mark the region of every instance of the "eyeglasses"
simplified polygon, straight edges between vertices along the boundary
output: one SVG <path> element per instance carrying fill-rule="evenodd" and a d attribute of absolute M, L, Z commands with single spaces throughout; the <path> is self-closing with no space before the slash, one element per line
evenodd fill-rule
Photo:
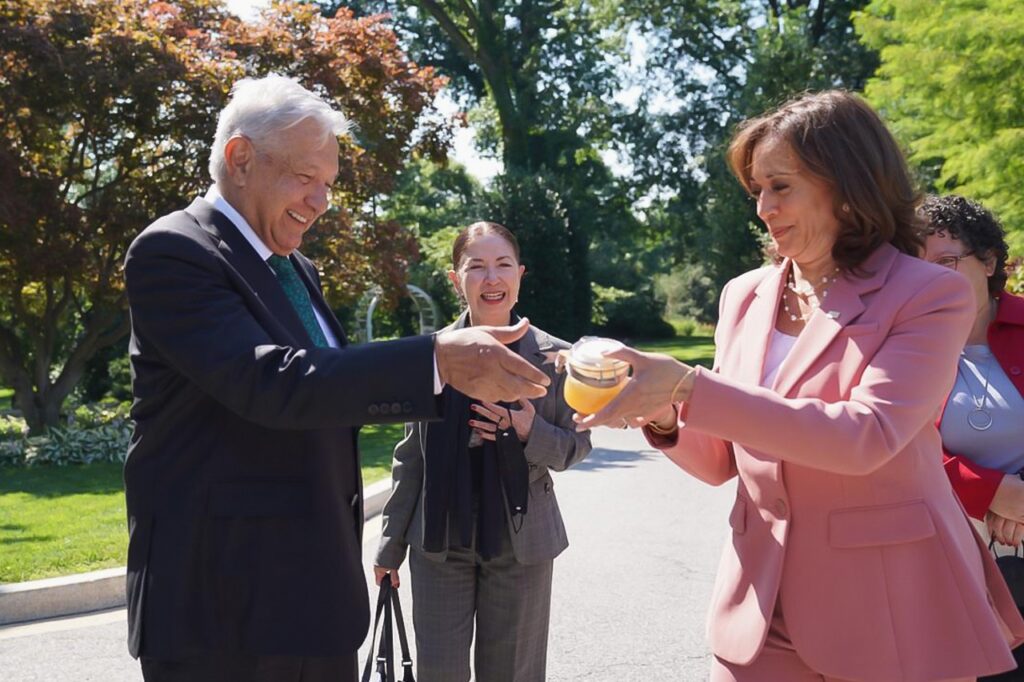
<path fill-rule="evenodd" d="M 973 252 L 966 252 L 958 256 L 943 256 L 931 262 L 950 269 L 957 270 L 960 261 L 973 255 Z"/>

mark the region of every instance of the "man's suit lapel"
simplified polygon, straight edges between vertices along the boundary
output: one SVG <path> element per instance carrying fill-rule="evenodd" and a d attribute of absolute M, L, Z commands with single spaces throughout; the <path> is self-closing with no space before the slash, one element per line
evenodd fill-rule
<path fill-rule="evenodd" d="M 788 395 L 839 334 L 843 328 L 856 320 L 865 309 L 861 296 L 881 288 L 899 252 L 889 244 L 883 244 L 867 260 L 862 267 L 865 273 L 863 278 L 848 273 L 840 275 L 831 287 L 822 307 L 814 311 L 796 342 L 780 367 L 772 388 L 780 395 Z"/>
<path fill-rule="evenodd" d="M 201 226 L 218 240 L 218 248 L 225 258 L 238 272 L 251 288 L 253 293 L 270 312 L 272 317 L 293 337 L 292 342 L 299 346 L 310 346 L 312 342 L 295 310 L 288 299 L 273 272 L 229 219 L 203 199 L 198 198 L 186 210 L 198 220 Z"/>

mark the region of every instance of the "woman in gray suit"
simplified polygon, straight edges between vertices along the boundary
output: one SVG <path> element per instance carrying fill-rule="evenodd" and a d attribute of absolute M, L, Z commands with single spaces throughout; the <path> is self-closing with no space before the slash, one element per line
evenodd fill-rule
<path fill-rule="evenodd" d="M 561 393 L 565 374 L 556 374 L 549 358 L 569 345 L 533 326 L 512 349 L 547 373 L 552 381 L 545 398 L 509 405 L 478 401 L 446 386 L 443 393 L 445 421 L 410 423 L 394 454 L 392 493 L 383 510 L 383 534 L 375 563 L 377 584 L 387 575 L 398 586 L 398 569 L 409 548 L 418 675 L 421 682 L 457 682 L 470 680 L 470 652 L 475 625 L 475 679 L 479 682 L 540 682 L 545 676 L 553 559 L 569 545 L 549 472 L 563 470 L 582 460 L 591 450 L 589 433 L 578 433 Z M 463 229 L 454 242 L 450 281 L 468 308 L 452 326 L 504 324 L 517 317 L 513 311 L 523 273 L 516 238 L 502 225 L 481 221 Z"/>

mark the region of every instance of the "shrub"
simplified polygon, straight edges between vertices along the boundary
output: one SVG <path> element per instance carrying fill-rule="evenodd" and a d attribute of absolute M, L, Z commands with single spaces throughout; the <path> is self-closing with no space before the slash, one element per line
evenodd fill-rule
<path fill-rule="evenodd" d="M 21 466 L 87 464 L 95 462 L 124 462 L 132 430 L 132 425 L 129 416 L 130 402 L 105 401 L 100 403 L 78 406 L 68 416 L 66 426 L 48 429 L 44 435 L 29 437 L 27 425 L 22 419 L 11 416 L 0 417 L 0 465 L 11 466 Z"/>
<path fill-rule="evenodd" d="M 1007 265 L 1007 269 L 1009 277 L 1006 286 L 1008 292 L 1018 295 L 1024 295 L 1024 259 L 1017 258 Z"/>
<path fill-rule="evenodd" d="M 667 274 L 659 275 L 655 278 L 655 289 L 660 297 L 665 300 L 665 313 L 671 317 L 692 318 L 700 322 L 713 323 L 717 317 L 718 288 L 702 263 L 684 265 Z"/>
<path fill-rule="evenodd" d="M 25 456 L 25 463 L 30 466 L 44 465 L 65 466 L 71 464 L 88 464 L 96 462 L 124 462 L 132 431 L 130 423 L 126 421 L 117 421 L 87 429 L 71 427 L 49 429 L 46 435 L 28 439 Z"/>
<path fill-rule="evenodd" d="M 592 323 L 597 333 L 619 338 L 672 338 L 675 334 L 674 328 L 661 317 L 662 308 L 649 289 L 630 291 L 593 284 L 594 303 L 592 317 Z"/>
<path fill-rule="evenodd" d="M 19 439 L 17 440 L 0 440 L 0 466 L 19 466 L 25 463 L 25 439 Z"/>
<path fill-rule="evenodd" d="M 676 336 L 686 337 L 693 336 L 712 336 L 714 333 L 714 326 L 697 320 L 692 318 L 673 318 L 669 320 L 675 331 Z"/>
<path fill-rule="evenodd" d="M 7 415 L 8 416 L 0 416 L 0 441 L 22 440 L 28 435 L 28 428 L 26 422 L 19 417 Z"/>
<path fill-rule="evenodd" d="M 77 406 L 69 416 L 68 422 L 70 426 L 74 426 L 80 429 L 89 429 L 113 423 L 119 423 L 128 420 L 131 406 L 131 402 L 119 402 L 112 400 L 105 400 L 100 402 Z"/>
<path fill-rule="evenodd" d="M 130 360 L 126 352 L 113 359 L 108 368 L 110 380 L 110 386 L 107 395 L 117 401 L 131 401 L 132 397 L 131 384 L 131 375 Z"/>

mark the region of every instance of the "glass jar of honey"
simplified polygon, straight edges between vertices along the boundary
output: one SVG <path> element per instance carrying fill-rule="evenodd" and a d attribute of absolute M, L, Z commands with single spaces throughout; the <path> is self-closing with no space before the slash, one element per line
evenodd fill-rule
<path fill-rule="evenodd" d="M 622 344 L 612 339 L 584 336 L 572 346 L 565 363 L 567 373 L 563 393 L 566 403 L 581 415 L 593 414 L 601 409 L 619 393 L 628 381 L 629 364 L 621 360 L 605 356 L 604 353 L 622 348 Z"/>

